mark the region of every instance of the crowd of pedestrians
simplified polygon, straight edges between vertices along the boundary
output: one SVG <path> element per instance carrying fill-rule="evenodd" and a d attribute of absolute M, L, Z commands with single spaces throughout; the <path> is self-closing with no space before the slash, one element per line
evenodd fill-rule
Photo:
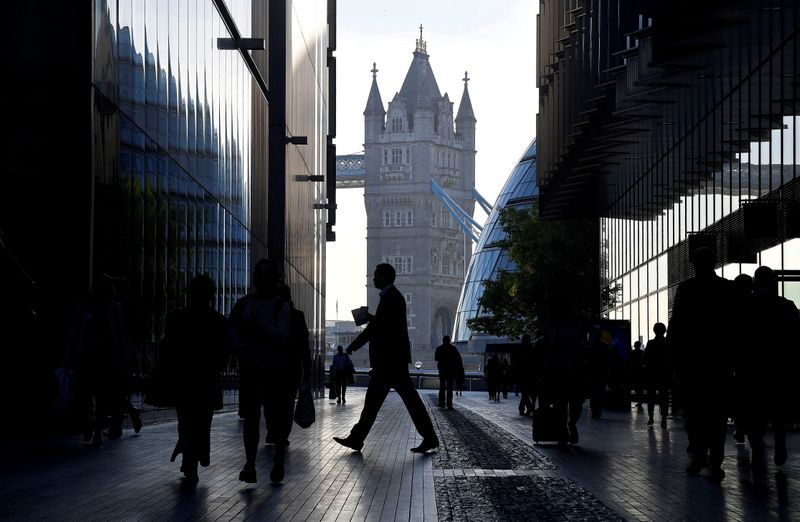
<path fill-rule="evenodd" d="M 728 418 L 736 420 L 735 442 L 750 444 L 753 461 L 763 460 L 767 425 L 773 427 L 776 466 L 787 461 L 786 429 L 793 416 L 793 372 L 798 363 L 796 350 L 789 349 L 800 337 L 800 316 L 793 302 L 778 295 L 776 276 L 769 267 L 759 267 L 752 278 L 740 275 L 734 282 L 715 275 L 712 251 L 700 247 L 692 254 L 695 276 L 677 286 L 670 324 L 656 323 L 646 346 L 637 340 L 624 363 L 607 332 L 595 328 L 572 309 L 567 297 L 555 295 L 536 343 L 526 333 L 505 358 L 493 353 L 484 365 L 489 399 L 496 402 L 515 389 L 520 415 L 532 415 L 534 440 L 550 439 L 562 444 L 579 443 L 578 423 L 586 397 L 594 420 L 601 417 L 609 389 L 625 380 L 638 408 L 647 402 L 648 426 L 655 425 L 655 405 L 659 406 L 660 426 L 666 429 L 669 410 L 683 415 L 691 459 L 686 471 L 693 475 L 708 467 L 713 478 L 721 480 Z M 244 463 L 238 479 L 255 484 L 262 411 L 266 422 L 266 443 L 273 448 L 271 482 L 282 482 L 298 390 L 309 388 L 311 367 L 308 330 L 303 312 L 295 308 L 278 264 L 264 258 L 254 266 L 253 291 L 236 302 L 228 319 L 213 309 L 214 283 L 205 275 L 194 277 L 188 287 L 188 306 L 168 315 L 157 368 L 161 384 L 168 383 L 159 402 L 176 407 L 179 435 L 171 460 L 182 456 L 181 470 L 188 484 L 198 483 L 198 467 L 210 465 L 210 434 L 213 412 L 222 407 L 221 372 L 232 354 L 237 358 L 240 378 L 240 415 L 243 419 Z M 140 412 L 131 405 L 126 380 L 130 372 L 131 346 L 137 342 L 137 324 L 123 284 L 104 276 L 97 278 L 88 298 L 77 309 L 69 345 L 67 365 L 75 371 L 76 399 L 86 442 L 101 446 L 107 419 L 112 419 L 106 436 L 121 436 L 122 417 L 127 413 L 137 433 L 141 428 Z M 347 385 L 353 382 L 355 370 L 349 355 L 369 342 L 370 378 L 360 418 L 346 437 L 333 437 L 341 445 L 360 452 L 388 393 L 393 388 L 402 399 L 423 442 L 410 451 L 424 454 L 440 445 L 429 415 L 412 382 L 408 367 L 411 361 L 405 299 L 395 285 L 395 269 L 385 262 L 375 267 L 373 282 L 381 297 L 374 315 L 368 313 L 368 325 L 348 347 L 338 346 L 331 367 L 331 395 L 345 405 Z M 465 379 L 464 363 L 457 348 L 446 335 L 435 351 L 439 377 L 438 407 L 453 410 L 453 397 L 459 395 Z"/>
<path fill-rule="evenodd" d="M 764 457 L 766 427 L 771 425 L 774 435 L 774 464 L 783 465 L 787 459 L 786 428 L 796 417 L 792 397 L 796 395 L 794 376 L 799 360 L 794 346 L 800 338 L 800 315 L 792 301 L 779 296 L 776 276 L 768 266 L 759 267 L 752 278 L 742 275 L 732 282 L 715 274 L 712 250 L 699 247 L 692 256 L 695 275 L 677 287 L 669 326 L 659 322 L 653 325 L 653 336 L 645 345 L 637 340 L 624 361 L 612 344 L 609 332 L 595 330 L 569 309 L 569 302 L 555 299 L 538 341 L 532 346 L 527 336 L 511 351 L 512 373 L 521 393 L 519 414 L 533 416 L 534 440 L 546 433 L 561 444 L 578 443 L 577 423 L 587 396 L 593 419 L 600 418 L 607 398 L 620 386 L 629 405 L 631 398 L 639 409 L 647 402 L 648 426 L 656 424 L 655 409 L 659 406 L 660 426 L 666 429 L 670 405 L 674 414 L 682 416 L 689 441 L 690 460 L 686 472 L 693 475 L 708 467 L 712 478 L 720 481 L 725 475 L 722 465 L 729 418 L 736 422 L 735 442 L 749 443 L 753 462 L 760 462 Z M 496 354 L 485 364 L 490 400 L 498 401 L 500 371 Z"/>

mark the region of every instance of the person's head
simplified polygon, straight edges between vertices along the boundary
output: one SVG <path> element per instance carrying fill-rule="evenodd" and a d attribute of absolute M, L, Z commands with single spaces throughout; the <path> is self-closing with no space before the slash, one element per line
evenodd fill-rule
<path fill-rule="evenodd" d="M 666 334 L 667 329 L 665 325 L 661 322 L 657 322 L 653 327 L 653 331 L 655 335 L 660 337 Z"/>
<path fill-rule="evenodd" d="M 700 276 L 712 274 L 716 263 L 715 255 L 712 249 L 704 246 L 705 247 L 699 247 L 694 250 L 691 255 L 691 261 L 694 267 L 695 274 Z"/>
<path fill-rule="evenodd" d="M 343 346 L 338 344 L 337 349 L 338 354 L 342 354 L 343 352 Z"/>
<path fill-rule="evenodd" d="M 531 343 L 531 336 L 528 334 L 523 334 L 521 338 L 521 343 L 527 345 Z"/>
<path fill-rule="evenodd" d="M 734 280 L 734 288 L 737 294 L 744 295 L 748 295 L 752 292 L 753 288 L 753 279 L 750 275 L 746 274 L 739 274 Z"/>
<path fill-rule="evenodd" d="M 442 340 L 443 344 L 448 344 L 452 341 L 451 340 L 450 336 L 446 335 L 444 335 Z"/>
<path fill-rule="evenodd" d="M 383 263 L 376 265 L 373 280 L 374 288 L 382 289 L 394 283 L 396 276 L 396 272 L 393 266 L 387 263 Z"/>
<path fill-rule="evenodd" d="M 767 266 L 760 266 L 755 272 L 753 280 L 753 284 L 754 290 L 767 290 L 772 293 L 777 293 L 778 287 L 777 279 L 772 269 Z"/>
<path fill-rule="evenodd" d="M 641 344 L 643 344 L 639 341 L 635 341 L 633 346 L 634 348 L 634 350 L 638 350 L 641 348 Z"/>
<path fill-rule="evenodd" d="M 209 276 L 202 274 L 194 277 L 190 282 L 188 287 L 190 304 L 193 306 L 210 306 L 215 294 L 215 284 Z"/>
<path fill-rule="evenodd" d="M 270 259 L 261 259 L 256 264 L 254 270 L 253 283 L 258 294 L 276 294 L 280 278 L 280 270 L 276 262 Z"/>

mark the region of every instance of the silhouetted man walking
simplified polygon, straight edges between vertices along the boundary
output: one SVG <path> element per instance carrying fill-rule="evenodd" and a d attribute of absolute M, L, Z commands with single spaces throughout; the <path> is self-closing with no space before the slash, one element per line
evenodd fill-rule
<path fill-rule="evenodd" d="M 422 443 L 410 451 L 422 454 L 439 446 L 439 440 L 434 431 L 431 420 L 419 395 L 413 386 L 408 367 L 411 362 L 410 342 L 408 336 L 406 314 L 406 303 L 401 293 L 394 285 L 396 274 L 395 269 L 389 264 L 383 263 L 376 266 L 373 279 L 374 287 L 380 290 L 380 300 L 374 316 L 370 315 L 368 326 L 345 350 L 350 354 L 368 342 L 371 368 L 370 380 L 366 394 L 364 406 L 359 420 L 346 438 L 334 437 L 334 441 L 359 452 L 391 387 L 395 389 L 407 408 L 417 430 L 423 438 Z"/>
<path fill-rule="evenodd" d="M 695 250 L 692 257 L 695 273 L 694 277 L 679 284 L 676 292 L 671 320 L 669 324 L 667 342 L 676 355 L 678 376 L 683 396 L 685 426 L 694 458 L 686 470 L 689 474 L 698 474 L 701 469 L 710 465 L 712 478 L 720 480 L 726 475 L 720 466 L 723 460 L 727 423 L 726 398 L 730 380 L 731 344 L 733 288 L 731 281 L 718 276 L 714 272 L 715 261 L 713 253 L 709 248 L 702 247 Z"/>
<path fill-rule="evenodd" d="M 441 408 L 453 409 L 453 389 L 458 363 L 458 349 L 452 344 L 449 336 L 444 336 L 442 344 L 437 347 L 435 351 L 435 359 L 437 363 L 440 384 L 439 388 L 438 405 Z"/>

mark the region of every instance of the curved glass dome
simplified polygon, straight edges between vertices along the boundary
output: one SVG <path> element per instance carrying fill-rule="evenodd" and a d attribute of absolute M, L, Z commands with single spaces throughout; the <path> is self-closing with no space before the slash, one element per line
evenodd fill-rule
<path fill-rule="evenodd" d="M 505 238 L 506 234 L 499 222 L 499 210 L 506 207 L 521 208 L 529 206 L 538 198 L 539 192 L 536 180 L 536 139 L 534 138 L 505 183 L 484 226 L 482 234 L 470 262 L 457 309 L 453 341 L 468 341 L 473 331 L 467 325 L 468 320 L 477 316 L 481 313 L 478 301 L 484 290 L 483 281 L 495 279 L 500 270 L 514 270 L 514 265 L 506 250 L 497 246 L 497 242 Z"/>

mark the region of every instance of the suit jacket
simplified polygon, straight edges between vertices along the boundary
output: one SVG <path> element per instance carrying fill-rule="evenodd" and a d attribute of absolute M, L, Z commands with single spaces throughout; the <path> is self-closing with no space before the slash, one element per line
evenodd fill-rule
<path fill-rule="evenodd" d="M 381 298 L 373 318 L 369 322 L 367 326 L 349 346 L 356 351 L 369 341 L 369 349 L 370 363 L 373 369 L 393 371 L 408 371 L 408 366 L 411 362 L 411 352 L 407 328 L 406 309 L 406 302 L 401 292 L 392 284 Z"/>

